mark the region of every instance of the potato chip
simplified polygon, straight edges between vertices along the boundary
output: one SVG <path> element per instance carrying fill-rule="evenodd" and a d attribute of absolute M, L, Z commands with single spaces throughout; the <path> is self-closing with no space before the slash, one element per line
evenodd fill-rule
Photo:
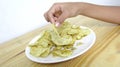
<path fill-rule="evenodd" d="M 63 50 L 53 50 L 53 53 L 52 51 L 53 56 L 57 56 L 64 57 L 70 56 L 72 54 L 72 50 L 69 50 L 65 49 Z"/>
<path fill-rule="evenodd" d="M 52 31 L 50 32 L 51 36 L 51 40 L 57 45 L 66 45 L 70 44 L 70 43 L 72 40 L 72 38 L 67 38 L 61 37 L 54 32 Z"/>
<path fill-rule="evenodd" d="M 31 54 L 34 56 L 38 57 L 48 49 L 49 48 L 43 48 L 42 46 L 38 46 L 36 47 L 32 47 L 30 51 L 30 55 Z"/>
<path fill-rule="evenodd" d="M 57 27 L 57 28 L 52 25 L 53 29 L 54 30 L 47 30 L 43 31 L 40 35 L 41 35 L 39 39 L 33 44 L 30 44 L 30 49 L 31 47 L 30 52 L 30 54 L 37 57 L 46 57 L 50 54 L 54 55 L 52 56 L 62 57 L 66 57 L 72 55 L 72 54 L 75 49 L 75 47 L 73 47 L 76 40 L 79 40 L 89 34 L 91 32 L 87 29 L 82 29 L 78 26 L 74 25 L 69 24 L 71 23 L 65 22 L 59 27 Z"/>
<path fill-rule="evenodd" d="M 80 32 L 76 29 L 70 29 L 72 30 L 68 31 L 68 34 L 72 35 L 77 34 Z"/>

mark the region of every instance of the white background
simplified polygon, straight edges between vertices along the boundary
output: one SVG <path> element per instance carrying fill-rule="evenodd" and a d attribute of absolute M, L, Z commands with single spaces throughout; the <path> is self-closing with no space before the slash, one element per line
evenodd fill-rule
<path fill-rule="evenodd" d="M 119 5 L 120 7 L 120 0 L 0 0 L 0 43 L 2 43 L 16 37 L 21 35 L 25 33 L 35 29 L 44 25 L 47 24 L 47 23 L 44 18 L 43 14 L 51 7 L 53 3 L 58 2 L 70 2 L 81 1 L 88 2 L 96 4 L 107 5 Z"/>

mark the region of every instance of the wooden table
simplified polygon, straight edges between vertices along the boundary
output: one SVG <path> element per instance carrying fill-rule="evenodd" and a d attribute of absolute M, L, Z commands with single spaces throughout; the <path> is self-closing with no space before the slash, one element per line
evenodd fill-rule
<path fill-rule="evenodd" d="M 53 64 L 46 64 L 36 63 L 29 60 L 25 55 L 25 48 L 29 41 L 34 37 L 38 35 L 41 31 L 45 29 L 50 28 L 49 25 L 43 27 L 32 31 L 25 34 L 21 36 L 4 43 L 0 44 L 0 67 L 120 67 L 120 25 L 108 23 L 101 21 L 86 17 L 82 16 L 77 16 L 77 17 L 69 19 L 67 20 L 77 25 L 87 26 L 88 27 L 92 29 L 96 33 L 96 37 L 97 37 L 96 41 L 92 48 L 85 53 L 78 57 L 71 60 L 59 63 Z"/>

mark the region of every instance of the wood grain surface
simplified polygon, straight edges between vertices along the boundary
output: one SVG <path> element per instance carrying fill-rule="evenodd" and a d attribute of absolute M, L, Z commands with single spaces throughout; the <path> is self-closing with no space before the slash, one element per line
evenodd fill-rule
<path fill-rule="evenodd" d="M 51 64 L 43 64 L 30 61 L 25 55 L 25 48 L 28 44 L 30 40 L 39 34 L 42 30 L 51 28 L 50 25 L 47 25 L 43 27 L 37 29 L 27 33 L 23 35 L 13 39 L 7 42 L 0 44 L 0 67 L 120 67 L 120 25 L 108 23 L 101 21 L 86 17 L 82 16 L 78 16 L 73 18 L 67 19 L 67 21 L 71 22 L 73 24 L 82 26 L 86 26 L 92 29 L 96 34 L 97 39 L 96 40 L 95 44 L 89 50 L 83 54 L 75 58 L 74 59 L 59 63 Z"/>

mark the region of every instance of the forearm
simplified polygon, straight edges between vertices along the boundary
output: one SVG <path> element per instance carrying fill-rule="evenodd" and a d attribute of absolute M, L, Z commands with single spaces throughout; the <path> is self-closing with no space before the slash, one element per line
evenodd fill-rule
<path fill-rule="evenodd" d="M 101 20 L 108 22 L 120 24 L 120 6 L 102 6 L 90 4 L 85 4 L 85 6 L 84 4 L 85 8 L 82 14 L 86 16 L 90 17 Z"/>

